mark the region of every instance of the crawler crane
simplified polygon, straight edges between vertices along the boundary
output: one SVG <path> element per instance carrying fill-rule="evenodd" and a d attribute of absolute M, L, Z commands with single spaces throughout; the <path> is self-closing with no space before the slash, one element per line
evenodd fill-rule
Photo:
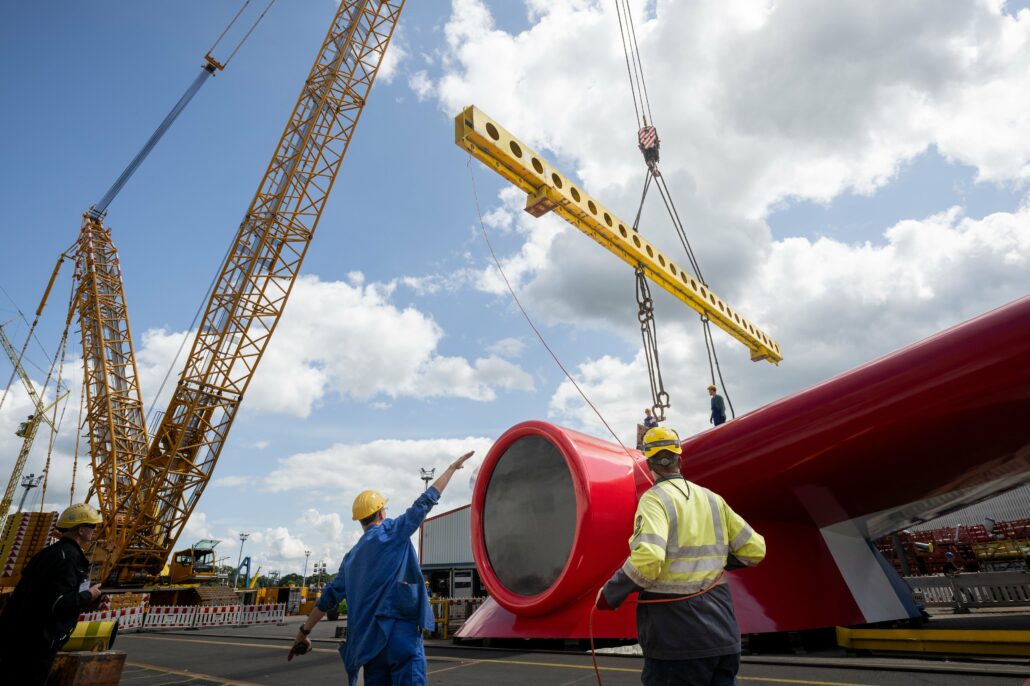
<path fill-rule="evenodd" d="M 346 0 L 341 2 L 289 121 L 213 287 L 186 364 L 156 429 L 147 432 L 118 257 L 108 228 L 90 214 L 85 215 L 77 248 L 76 269 L 80 282 L 76 304 L 82 331 L 86 394 L 86 417 L 94 478 L 93 487 L 104 521 L 91 555 L 98 578 L 106 584 L 132 585 L 152 580 L 160 571 L 208 482 L 243 397 L 283 311 L 403 7 L 403 0 Z"/>

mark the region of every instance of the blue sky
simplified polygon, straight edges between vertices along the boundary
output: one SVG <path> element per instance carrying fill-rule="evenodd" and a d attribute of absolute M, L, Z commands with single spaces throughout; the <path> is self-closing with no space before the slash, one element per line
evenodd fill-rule
<path fill-rule="evenodd" d="M 467 446 L 485 453 L 494 437 L 521 420 L 540 418 L 603 436 L 603 426 L 575 395 L 498 284 L 473 205 L 468 157 L 453 145 L 452 117 L 464 104 L 477 104 L 626 218 L 635 212 L 641 168 L 612 3 L 456 0 L 452 3 L 408 3 L 386 70 L 376 84 L 303 268 L 303 277 L 185 538 L 226 538 L 223 554 L 235 556 L 237 532 L 252 532 L 247 548 L 266 569 L 301 570 L 304 548 L 333 564 L 357 532 L 346 513 L 356 491 L 378 486 L 400 503 L 415 497 L 420 466 L 442 466 Z M 750 363 L 738 344 L 720 335 L 719 352 L 733 402 L 742 413 L 1025 294 L 1030 247 L 1026 182 L 1030 172 L 1030 136 L 1025 122 L 1030 14 L 1025 3 L 967 2 L 907 9 L 890 3 L 741 2 L 637 3 L 639 35 L 663 147 L 663 167 L 712 288 L 778 338 L 787 360 L 780 367 Z M 0 321 L 33 311 L 58 254 L 76 239 L 81 213 L 99 198 L 197 73 L 203 54 L 239 5 L 227 2 L 6 3 L 0 11 L 4 147 L 0 199 L 6 209 L 0 268 Z M 146 403 L 150 403 L 259 182 L 336 6 L 331 0 L 278 2 L 226 71 L 210 80 L 111 208 L 107 220 L 120 254 Z M 506 270 L 552 347 L 625 440 L 648 400 L 635 316 L 632 274 L 619 262 L 553 217 L 534 221 L 520 211 L 522 199 L 475 161 L 471 166 L 489 232 Z M 695 315 L 659 293 L 657 317 L 673 425 L 689 433 L 706 429 L 707 365 Z M 48 507 L 67 502 L 77 399 L 55 447 Z M 18 445 L 11 432 L 29 405 L 16 387 L 0 412 L 0 474 L 8 473 Z M 52 297 L 38 336 L 52 355 L 61 333 L 72 271 L 67 268 Z M 654 197 L 644 212 L 643 232 L 672 254 L 678 245 Z M 460 477 L 445 498 L 447 507 L 468 502 L 468 480 Z M 38 384 L 48 363 L 35 344 L 28 367 Z M 77 347 L 73 333 L 67 373 L 78 397 Z M 27 471 L 41 470 L 46 446 L 36 446 Z M 20 343 L 28 327 L 16 320 L 7 330 Z"/>

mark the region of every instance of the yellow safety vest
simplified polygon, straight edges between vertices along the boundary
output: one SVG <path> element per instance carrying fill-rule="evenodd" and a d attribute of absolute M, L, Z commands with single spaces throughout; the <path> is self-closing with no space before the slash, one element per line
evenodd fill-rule
<path fill-rule="evenodd" d="M 764 558 L 766 551 L 765 540 L 728 506 L 721 496 L 684 479 L 674 478 L 659 481 L 642 496 L 637 507 L 634 531 L 629 541 L 631 553 L 623 567 L 625 574 L 636 584 L 652 592 L 683 595 L 695 593 L 712 584 L 726 565 L 728 555 L 732 554 L 745 565 L 755 566 Z"/>

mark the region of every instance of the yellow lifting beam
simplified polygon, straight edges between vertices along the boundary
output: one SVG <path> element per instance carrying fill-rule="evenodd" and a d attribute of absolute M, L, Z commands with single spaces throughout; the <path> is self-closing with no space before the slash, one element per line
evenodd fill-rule
<path fill-rule="evenodd" d="M 777 365 L 783 358 L 778 344 L 758 327 L 734 310 L 691 274 L 680 267 L 599 202 L 577 186 L 536 153 L 476 107 L 470 105 L 455 117 L 455 143 L 528 194 L 526 211 L 536 217 L 553 211 L 605 248 L 633 267 L 642 267 L 647 277 L 748 347 L 752 361 L 767 360 Z"/>

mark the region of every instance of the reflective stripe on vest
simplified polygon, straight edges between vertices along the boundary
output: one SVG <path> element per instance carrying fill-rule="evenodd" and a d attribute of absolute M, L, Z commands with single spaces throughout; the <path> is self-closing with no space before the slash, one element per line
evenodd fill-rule
<path fill-rule="evenodd" d="M 679 513 L 671 491 L 667 491 L 661 482 L 650 490 L 663 506 L 668 522 L 668 538 L 664 547 L 665 557 L 658 580 L 647 580 L 627 561 L 624 570 L 635 582 L 656 592 L 665 593 L 688 594 L 695 593 L 711 583 L 716 574 L 724 568 L 730 548 L 726 540 L 719 502 L 716 496 L 709 491 L 696 487 L 686 495 L 685 510 L 690 511 L 703 506 L 699 502 L 690 503 L 692 497 L 704 492 L 711 515 L 711 531 L 715 542 L 696 545 L 681 545 Z M 643 542 L 662 547 L 662 536 L 643 530 L 631 540 L 631 549 Z M 709 537 L 703 534 L 703 540 Z M 700 520 L 692 523 L 698 525 Z"/>
<path fill-rule="evenodd" d="M 749 524 L 744 526 L 744 527 L 737 535 L 730 544 L 730 548 L 733 550 L 737 550 L 747 543 L 754 533 Z"/>

